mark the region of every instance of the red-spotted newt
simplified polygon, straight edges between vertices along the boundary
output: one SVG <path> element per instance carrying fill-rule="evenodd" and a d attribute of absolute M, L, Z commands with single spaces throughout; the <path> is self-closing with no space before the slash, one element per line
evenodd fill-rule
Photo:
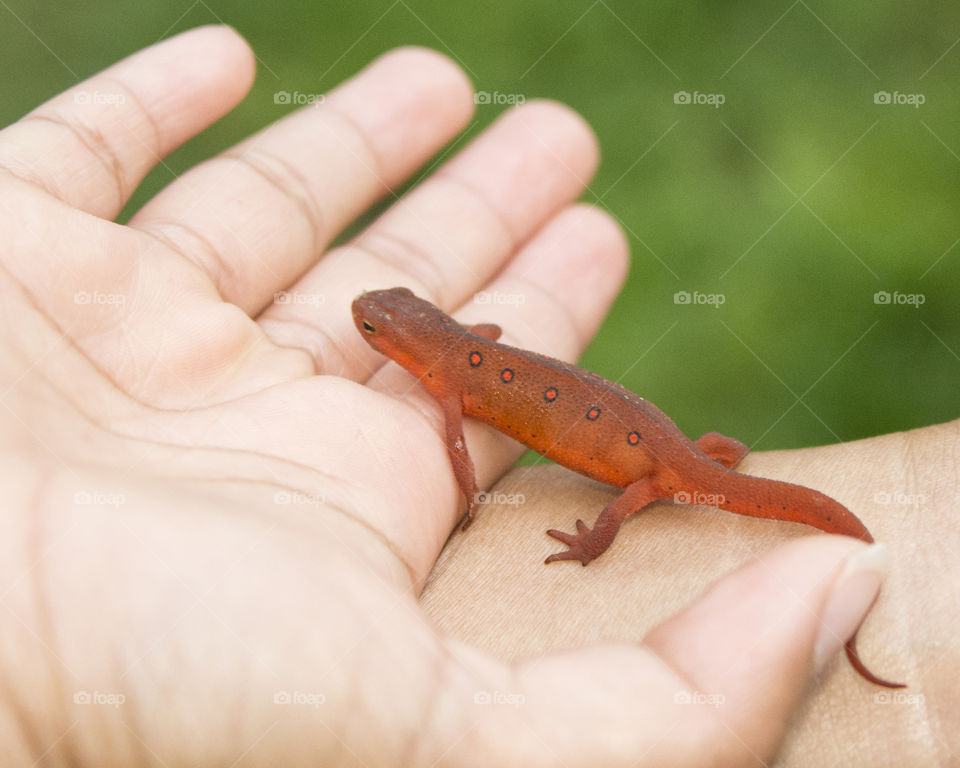
<path fill-rule="evenodd" d="M 438 401 L 445 420 L 445 439 L 454 474 L 467 502 L 463 530 L 472 522 L 477 495 L 474 466 L 465 443 L 461 418 L 466 414 L 493 427 L 564 466 L 591 478 L 626 489 L 600 513 L 592 529 L 578 519 L 576 534 L 550 529 L 547 533 L 567 546 L 567 550 L 550 555 L 545 561 L 578 560 L 585 565 L 607 551 L 626 517 L 659 499 L 710 504 L 737 514 L 803 523 L 833 534 L 844 534 L 872 544 L 874 538 L 854 514 L 832 498 L 806 487 L 747 475 L 732 471 L 749 449 L 737 440 L 712 432 L 692 442 L 662 411 L 636 394 L 591 372 L 549 357 L 497 343 L 502 329 L 493 323 L 464 327 L 438 308 L 402 287 L 365 293 L 354 300 L 352 308 L 355 324 L 368 343 L 415 375 Z M 870 682 L 893 688 L 904 686 L 878 678 L 858 658 L 855 633 L 846 644 L 846 654 L 856 670 Z"/>

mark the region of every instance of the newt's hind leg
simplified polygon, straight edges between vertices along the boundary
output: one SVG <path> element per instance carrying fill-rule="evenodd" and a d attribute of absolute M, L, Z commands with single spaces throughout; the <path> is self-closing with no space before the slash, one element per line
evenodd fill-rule
<path fill-rule="evenodd" d="M 716 432 L 708 432 L 695 441 L 696 445 L 711 459 L 730 469 L 735 468 L 749 451 L 748 447 L 739 441 Z"/>
<path fill-rule="evenodd" d="M 547 534 L 567 545 L 569 550 L 550 555 L 544 562 L 549 563 L 561 560 L 579 560 L 584 566 L 608 550 L 625 518 L 662 496 L 656 489 L 652 477 L 646 477 L 628 486 L 623 493 L 604 508 L 591 530 L 582 520 L 576 520 L 577 534 L 569 534 L 554 529 L 548 530 Z"/>
<path fill-rule="evenodd" d="M 502 334 L 502 330 L 499 325 L 491 323 L 481 323 L 466 327 L 468 331 L 475 334 L 493 341 L 497 341 Z"/>

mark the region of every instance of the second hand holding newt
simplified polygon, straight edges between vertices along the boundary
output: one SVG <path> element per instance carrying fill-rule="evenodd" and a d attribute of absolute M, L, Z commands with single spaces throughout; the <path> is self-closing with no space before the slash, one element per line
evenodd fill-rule
<path fill-rule="evenodd" d="M 707 496 L 721 509 L 749 516 L 804 523 L 829 533 L 847 535 L 872 544 L 872 536 L 860 520 L 837 500 L 803 486 L 745 475 L 732 470 L 749 450 L 741 442 L 711 431 L 693 442 L 660 410 L 632 392 L 593 373 L 555 359 L 498 343 L 501 329 L 492 323 L 464 327 L 438 308 L 402 287 L 365 293 L 354 300 L 352 307 L 355 325 L 373 348 L 394 360 L 418 378 L 439 402 L 444 416 L 446 444 L 456 479 L 468 503 L 463 528 L 472 522 L 477 491 L 474 467 L 465 443 L 461 420 L 464 413 L 488 424 L 565 467 L 626 490 L 603 510 L 591 529 L 579 519 L 576 534 L 550 529 L 547 534 L 567 545 L 568 550 L 550 555 L 546 561 L 579 560 L 584 566 L 608 550 L 625 518 L 660 498 L 696 504 Z M 905 687 L 874 676 L 858 658 L 855 632 L 845 645 L 848 658 L 859 673 L 873 683 L 892 688 Z"/>

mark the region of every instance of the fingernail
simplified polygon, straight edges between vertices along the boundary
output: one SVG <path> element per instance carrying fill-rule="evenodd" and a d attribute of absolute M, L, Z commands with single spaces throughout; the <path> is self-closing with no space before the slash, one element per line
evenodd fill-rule
<path fill-rule="evenodd" d="M 820 670 L 834 654 L 841 649 L 863 620 L 875 600 L 885 576 L 889 569 L 889 551 L 885 545 L 876 543 L 851 556 L 835 582 L 822 614 L 820 630 L 814 648 L 814 668 Z"/>

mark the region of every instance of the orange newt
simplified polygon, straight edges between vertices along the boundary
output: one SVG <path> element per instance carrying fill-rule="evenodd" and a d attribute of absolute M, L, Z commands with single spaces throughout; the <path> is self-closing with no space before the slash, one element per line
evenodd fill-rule
<path fill-rule="evenodd" d="M 832 498 L 806 487 L 742 474 L 732 470 L 750 449 L 738 441 L 711 431 L 693 442 L 657 407 L 621 386 L 578 367 L 539 354 L 497 343 L 502 330 L 494 323 L 464 327 L 435 306 L 401 287 L 364 293 L 353 301 L 354 324 L 374 349 L 391 358 L 417 377 L 438 401 L 445 419 L 445 441 L 457 481 L 467 501 L 462 530 L 472 522 L 477 491 L 474 467 L 463 436 L 462 418 L 465 413 L 495 428 L 569 469 L 626 490 L 602 510 L 592 529 L 578 519 L 576 534 L 550 529 L 547 533 L 567 546 L 567 550 L 550 555 L 545 561 L 579 560 L 584 566 L 608 550 L 625 518 L 660 498 L 696 504 L 708 497 L 718 508 L 744 515 L 803 523 L 833 534 L 844 534 L 872 544 L 872 535 L 854 514 Z M 893 688 L 905 686 L 878 678 L 867 669 L 856 654 L 856 632 L 844 646 L 854 668 L 870 682 Z"/>

